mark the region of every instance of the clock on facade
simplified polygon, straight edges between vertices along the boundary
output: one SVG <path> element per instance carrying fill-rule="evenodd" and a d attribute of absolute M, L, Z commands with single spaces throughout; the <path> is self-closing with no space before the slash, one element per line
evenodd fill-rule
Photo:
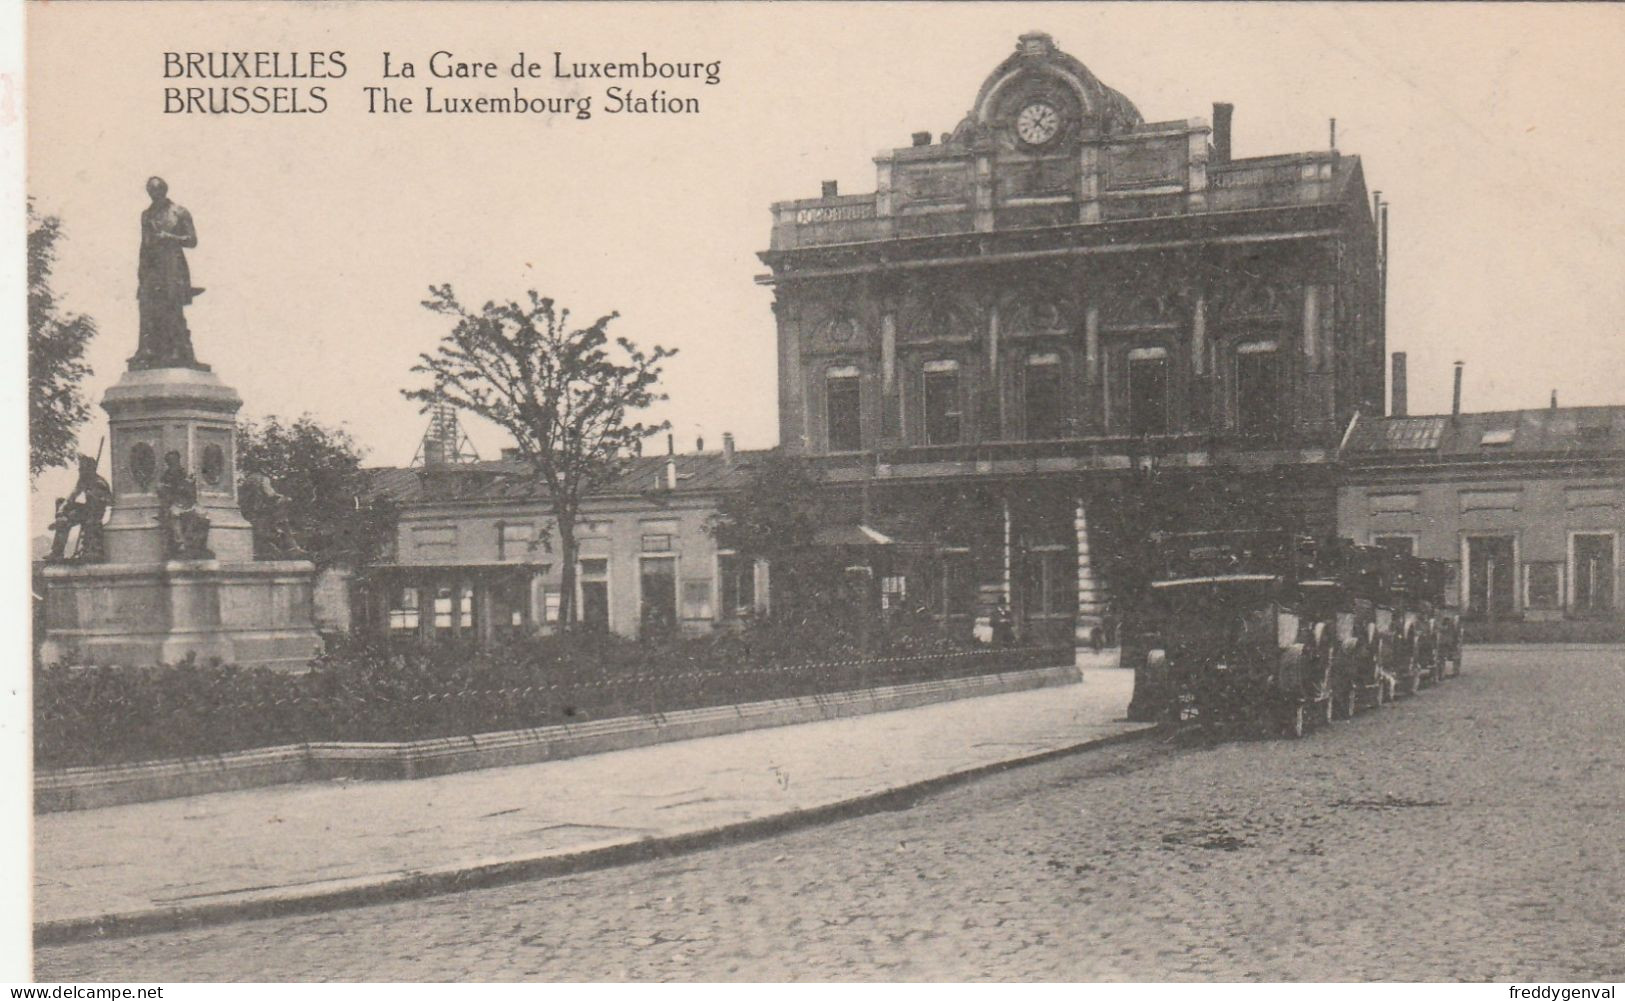
<path fill-rule="evenodd" d="M 1015 124 L 1016 133 L 1021 140 L 1030 145 L 1037 146 L 1049 142 L 1058 133 L 1060 125 L 1060 115 L 1053 106 L 1042 102 L 1035 102 L 1023 108 L 1017 116 Z"/>

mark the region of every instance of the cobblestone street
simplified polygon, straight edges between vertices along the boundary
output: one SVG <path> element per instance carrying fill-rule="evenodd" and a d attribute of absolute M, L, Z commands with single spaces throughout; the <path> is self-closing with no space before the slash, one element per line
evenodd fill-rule
<path fill-rule="evenodd" d="M 1090 752 L 990 777 L 900 810 L 732 847 L 577 876 L 383 906 L 39 950 L 36 977 L 54 980 L 1162 980 L 1614 980 L 1625 974 L 1625 718 L 1619 697 L 1625 669 L 1619 649 L 1468 650 L 1463 678 L 1300 740 L 1242 739 L 1217 745 L 1152 740 Z"/>

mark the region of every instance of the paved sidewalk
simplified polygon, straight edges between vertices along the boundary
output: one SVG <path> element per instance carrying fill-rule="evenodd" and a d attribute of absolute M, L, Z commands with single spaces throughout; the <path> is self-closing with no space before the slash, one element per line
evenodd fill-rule
<path fill-rule="evenodd" d="M 40 942 L 336 906 L 436 892 L 601 866 L 858 813 L 886 804 L 886 796 L 925 790 L 959 776 L 1133 735 L 1150 728 L 1124 721 L 1133 672 L 1086 666 L 1081 684 L 957 701 L 880 714 L 766 729 L 564 760 L 410 781 L 337 781 L 265 788 L 35 817 L 35 922 Z"/>

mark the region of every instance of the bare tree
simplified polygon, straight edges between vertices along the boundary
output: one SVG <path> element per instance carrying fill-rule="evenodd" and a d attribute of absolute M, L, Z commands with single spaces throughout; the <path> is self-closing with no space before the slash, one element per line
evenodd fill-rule
<path fill-rule="evenodd" d="M 434 352 L 422 354 L 412 371 L 430 377 L 430 385 L 402 391 L 406 397 L 430 406 L 440 400 L 491 421 L 511 434 L 533 481 L 548 493 L 561 549 L 562 568 L 560 621 L 568 626 L 578 620 L 574 601 L 577 550 L 576 534 L 583 497 L 620 476 L 645 439 L 668 428 L 668 423 L 649 424 L 629 418 L 667 396 L 657 390 L 662 361 L 677 352 L 658 346 L 646 352 L 622 336 L 611 341 L 606 328 L 619 315 L 613 312 L 584 327 L 571 328 L 570 311 L 530 290 L 527 302 L 486 303 L 477 312 L 460 305 L 449 284 L 432 287 L 424 307 L 455 321 Z"/>

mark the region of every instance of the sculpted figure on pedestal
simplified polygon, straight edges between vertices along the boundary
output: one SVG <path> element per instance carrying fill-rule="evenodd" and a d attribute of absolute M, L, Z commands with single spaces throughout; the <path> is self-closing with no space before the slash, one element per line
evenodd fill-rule
<path fill-rule="evenodd" d="M 239 503 L 241 512 L 253 529 L 255 557 L 260 560 L 301 559 L 307 555 L 299 543 L 292 529 L 289 498 L 277 491 L 269 477 L 262 473 L 254 473 L 244 478 L 239 487 Z"/>
<path fill-rule="evenodd" d="M 157 494 L 160 503 L 159 518 L 164 530 L 165 553 L 168 559 L 189 560 L 213 559 L 214 553 L 206 547 L 211 520 L 197 509 L 197 489 L 194 476 L 182 469 L 180 452 L 171 451 L 165 454 L 165 468 L 159 480 Z"/>
<path fill-rule="evenodd" d="M 138 270 L 139 339 L 137 353 L 128 361 L 131 370 L 176 367 L 206 369 L 195 357 L 183 309 L 205 290 L 192 285 L 184 250 L 197 246 L 197 234 L 189 211 L 169 199 L 167 184 L 161 177 L 150 177 L 146 185 L 152 204 L 141 214 L 141 239 Z"/>
<path fill-rule="evenodd" d="M 72 559 L 77 562 L 98 563 L 106 560 L 103 520 L 112 502 L 112 491 L 107 481 L 97 473 L 97 459 L 82 454 L 79 458 L 79 476 L 74 490 L 67 498 L 58 500 L 55 519 L 50 526 L 53 531 L 52 545 L 48 558 L 49 563 L 67 561 L 66 548 L 70 532 L 77 526 L 79 534 Z"/>

